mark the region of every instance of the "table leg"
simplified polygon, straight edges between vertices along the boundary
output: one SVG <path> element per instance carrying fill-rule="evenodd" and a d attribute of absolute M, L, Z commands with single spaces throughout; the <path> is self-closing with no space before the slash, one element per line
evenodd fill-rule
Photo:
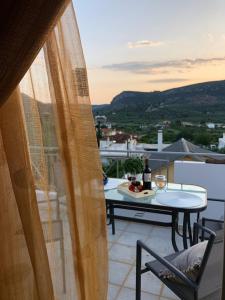
<path fill-rule="evenodd" d="M 198 212 L 197 215 L 197 223 L 199 223 L 200 216 L 200 212 Z"/>
<path fill-rule="evenodd" d="M 188 228 L 189 236 L 190 246 L 194 245 L 193 244 L 193 239 L 191 225 L 190 219 L 190 215 L 189 212 L 187 217 L 188 221 Z"/>
<path fill-rule="evenodd" d="M 106 207 L 106 217 L 108 220 L 108 221 L 107 225 L 111 225 L 110 214 L 109 208 L 109 204 L 107 204 Z"/>
<path fill-rule="evenodd" d="M 179 250 L 176 243 L 176 231 L 178 224 L 178 213 L 172 213 L 172 231 L 171 229 L 172 236 L 171 236 L 173 248 L 174 248 L 175 252 L 178 252 Z"/>
<path fill-rule="evenodd" d="M 188 221 L 188 217 L 187 213 L 184 213 L 183 220 L 183 245 L 184 249 L 187 249 L 188 248 L 187 241 L 187 229 Z"/>
<path fill-rule="evenodd" d="M 114 212 L 114 208 L 112 204 L 109 205 L 109 210 L 110 224 L 112 224 L 112 234 L 115 235 L 115 225 Z"/>

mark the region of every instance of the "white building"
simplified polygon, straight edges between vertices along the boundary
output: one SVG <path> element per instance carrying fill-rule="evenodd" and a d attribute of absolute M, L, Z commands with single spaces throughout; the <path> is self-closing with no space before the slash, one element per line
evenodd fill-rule
<path fill-rule="evenodd" d="M 215 123 L 206 123 L 206 126 L 210 129 L 215 129 L 215 125 L 216 127 Z"/>
<path fill-rule="evenodd" d="M 221 138 L 219 138 L 218 149 L 221 149 L 225 147 L 225 133 L 223 133 L 223 137 Z"/>
<path fill-rule="evenodd" d="M 169 146 L 169 144 L 164 144 L 163 141 L 163 132 L 162 130 L 158 130 L 158 142 L 157 144 L 153 144 L 137 143 L 136 139 L 131 136 L 129 140 L 127 142 L 121 143 L 117 143 L 114 141 L 110 141 L 109 139 L 100 141 L 100 146 L 101 156 L 105 156 L 109 155 L 114 156 L 127 156 L 127 152 L 119 152 L 121 151 L 125 151 L 129 150 L 134 151 L 141 151 L 145 150 L 158 151 L 162 151 L 164 148 Z M 133 156 L 137 156 L 139 154 L 132 154 Z M 106 150 L 108 151 L 103 151 Z M 111 152 L 106 152 L 109 151 Z"/>

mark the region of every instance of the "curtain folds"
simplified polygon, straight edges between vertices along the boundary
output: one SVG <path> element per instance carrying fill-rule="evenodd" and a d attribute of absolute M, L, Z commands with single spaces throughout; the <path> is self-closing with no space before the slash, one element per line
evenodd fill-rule
<path fill-rule="evenodd" d="M 7 269 L 7 275 L 12 276 L 12 280 L 6 281 L 3 277 L 4 287 L 13 292 L 14 288 L 14 284 L 19 285 L 15 281 L 19 280 L 20 273 L 24 277 L 28 275 L 32 277 L 33 292 L 39 297 L 36 299 L 53 299 L 53 291 L 45 244 L 37 205 L 33 178 L 31 170 L 27 147 L 24 121 L 21 106 L 21 99 L 19 90 L 16 90 L 1 108 L 0 113 L 0 125 L 3 141 L 2 147 L 5 151 L 6 155 L 5 160 L 7 160 L 8 164 L 10 178 L 5 182 L 11 185 L 14 195 L 10 192 L 11 197 L 5 200 L 15 207 L 12 209 L 16 211 L 14 217 L 10 216 L 7 222 L 11 222 L 7 229 L 4 225 L 7 234 L 8 229 L 14 229 L 13 235 L 18 235 L 18 239 L 24 240 L 18 248 L 14 248 L 15 252 L 21 252 L 21 255 L 24 256 L 24 261 L 20 263 L 15 261 L 18 264 Z M 26 296 L 27 291 L 29 294 L 29 285 L 24 292 L 23 299 L 32 299 L 31 295 Z M 0 292 L 2 299 L 10 299 L 5 294 L 1 295 L 3 291 L 1 287 Z M 17 291 L 12 299 L 22 299 Z M 9 255 L 10 257 L 14 252 L 10 252 Z M 14 257 L 12 255 L 11 260 L 14 261 Z M 6 256 L 1 255 L 1 258 L 5 258 Z"/>
<path fill-rule="evenodd" d="M 88 88 L 87 74 L 74 12 L 72 4 L 69 4 L 53 31 L 49 33 L 44 46 L 23 78 L 19 86 L 0 108 L 0 189 L 2 190 L 0 212 L 1 243 L 0 278 L 0 299 L 9 300 L 61 300 L 106 300 L 108 280 L 106 222 L 101 165 L 97 145 Z M 21 74 L 25 69 L 21 68 L 17 74 Z"/>
<path fill-rule="evenodd" d="M 5 101 L 22 78 L 25 73 L 43 45 L 49 32 L 53 29 L 57 21 L 62 14 L 69 2 L 69 0 L 24 0 L 1 0 L 0 19 L 0 39 L 1 43 L 0 52 L 0 104 Z"/>
<path fill-rule="evenodd" d="M 72 235 L 74 237 L 73 244 L 76 271 L 79 282 L 79 292 L 82 299 L 105 299 L 107 291 L 107 267 L 105 218 L 105 206 L 102 185 L 102 171 L 99 157 L 99 153 L 96 142 L 95 131 L 92 114 L 92 109 L 90 104 L 86 68 L 81 47 L 79 34 L 72 6 L 69 6 L 54 31 L 50 34 L 46 44 L 45 51 L 51 89 L 51 95 L 55 105 L 56 118 L 58 123 L 60 147 L 63 159 L 65 176 L 67 185 L 68 197 Z M 95 274 L 89 271 L 95 269 Z"/>

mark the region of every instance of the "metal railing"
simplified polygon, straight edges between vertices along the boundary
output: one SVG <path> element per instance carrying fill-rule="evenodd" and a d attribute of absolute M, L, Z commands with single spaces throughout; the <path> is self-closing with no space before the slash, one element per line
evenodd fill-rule
<path fill-rule="evenodd" d="M 157 155 L 166 155 L 167 157 L 175 155 L 182 157 L 182 156 L 195 157 L 195 158 L 199 156 L 202 157 L 212 158 L 225 159 L 225 154 L 213 153 L 203 153 L 181 152 L 168 152 L 164 151 L 156 152 L 158 151 L 136 150 L 116 150 L 100 149 L 100 155 L 101 159 L 107 159 L 113 161 L 116 166 L 116 176 L 119 177 L 119 163 L 129 158 L 138 157 L 149 157 L 150 162 L 153 161 L 157 161 L 162 163 L 161 168 L 159 167 L 158 171 L 162 170 L 162 168 L 166 168 L 166 174 L 169 179 L 169 166 L 172 161 L 168 159 L 157 158 Z M 41 172 L 38 171 L 39 167 L 39 161 L 40 151 L 44 151 L 45 159 L 47 165 L 48 171 L 49 181 L 51 185 L 54 185 L 55 180 L 54 176 L 54 171 L 53 164 L 58 160 L 59 156 L 59 151 L 58 147 L 46 147 L 42 148 L 38 146 L 30 146 L 30 151 L 32 158 L 32 162 L 35 173 L 40 177 Z M 154 154 L 154 158 L 150 158 L 152 154 Z"/>
<path fill-rule="evenodd" d="M 225 159 L 225 154 L 216 153 L 206 153 L 208 152 L 203 153 L 183 152 L 170 152 L 164 151 L 156 152 L 158 151 L 136 150 L 116 150 L 100 149 L 100 155 L 102 159 L 107 159 L 113 161 L 116 166 L 116 177 L 119 178 L 119 162 L 134 157 L 148 157 L 150 162 L 155 161 L 162 162 L 162 166 L 157 169 L 160 173 L 162 169 L 162 168 L 166 168 L 166 175 L 168 179 L 169 177 L 169 165 L 174 161 L 168 160 L 170 159 L 155 158 L 151 158 L 152 153 L 156 158 L 158 154 L 159 155 L 172 156 L 176 155 L 182 157 L 182 156 L 187 157 L 203 157 L 210 158 Z M 109 167 L 110 168 L 114 167 L 113 166 L 112 162 Z M 110 170 L 109 168 L 108 171 Z"/>

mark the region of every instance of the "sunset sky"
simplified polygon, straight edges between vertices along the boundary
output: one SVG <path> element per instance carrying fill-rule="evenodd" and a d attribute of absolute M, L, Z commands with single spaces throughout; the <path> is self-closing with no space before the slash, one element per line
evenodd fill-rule
<path fill-rule="evenodd" d="M 162 90 L 199 82 L 225 79 L 225 0 L 219 0 L 98 0 L 73 0 L 79 26 L 84 53 L 88 71 L 91 100 L 93 104 L 109 103 L 115 95 L 125 90 L 145 91 Z"/>

